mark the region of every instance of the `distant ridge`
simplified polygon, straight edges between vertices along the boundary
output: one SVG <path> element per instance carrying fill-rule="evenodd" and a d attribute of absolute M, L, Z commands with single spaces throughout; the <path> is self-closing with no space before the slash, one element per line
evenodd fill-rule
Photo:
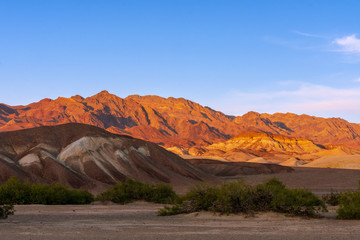
<path fill-rule="evenodd" d="M 164 98 L 156 96 L 143 96 L 133 95 L 125 98 L 121 98 L 106 91 L 103 91 L 86 99 L 78 95 L 68 98 L 60 97 L 54 100 L 46 99 L 24 106 L 10 106 L 0 103 L 0 131 L 8 131 L 41 126 L 47 126 L 75 122 L 93 125 L 107 130 L 114 133 L 124 134 L 161 144 L 166 147 L 179 147 L 187 150 L 195 146 L 206 146 L 219 142 L 223 142 L 246 132 L 259 132 L 307 139 L 316 144 L 329 145 L 343 145 L 351 148 L 360 149 L 360 125 L 337 118 L 322 118 L 305 115 L 298 115 L 289 113 L 263 114 L 252 112 L 236 117 L 227 115 L 223 113 L 182 98 Z"/>

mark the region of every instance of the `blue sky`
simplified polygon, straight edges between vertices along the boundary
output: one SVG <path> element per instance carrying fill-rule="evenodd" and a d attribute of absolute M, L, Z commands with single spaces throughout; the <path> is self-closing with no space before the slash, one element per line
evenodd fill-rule
<path fill-rule="evenodd" d="M 228 114 L 241 115 L 249 111 L 268 112 L 291 112 L 326 117 L 340 117 L 350 121 L 360 123 L 360 14 L 360 1 L 288 1 L 172 0 L 119 0 L 115 1 L 71 0 L 13 0 L 0 2 L 0 79 L 1 87 L 0 102 L 12 105 L 27 104 L 46 97 L 54 99 L 60 96 L 69 97 L 76 94 L 88 97 L 104 89 L 121 97 L 133 94 L 184 97 Z"/>

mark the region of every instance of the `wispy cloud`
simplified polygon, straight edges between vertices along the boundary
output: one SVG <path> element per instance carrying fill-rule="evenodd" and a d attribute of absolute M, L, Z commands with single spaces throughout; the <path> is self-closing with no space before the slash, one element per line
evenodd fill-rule
<path fill-rule="evenodd" d="M 286 46 L 294 49 L 303 50 L 308 50 L 327 51 L 326 49 L 328 48 L 329 42 L 333 42 L 333 38 L 323 35 L 309 33 L 295 30 L 289 32 L 293 35 L 290 35 L 286 38 L 282 38 L 271 36 L 267 36 L 263 37 L 264 42 L 265 41 L 273 44 Z"/>
<path fill-rule="evenodd" d="M 354 34 L 352 35 L 351 35 L 340 38 L 335 39 L 334 42 L 340 49 L 338 50 L 340 51 L 348 53 L 353 53 L 360 54 L 360 39 L 355 36 L 357 35 Z"/>
<path fill-rule="evenodd" d="M 359 63 L 360 47 L 360 38 L 358 38 L 356 34 L 349 35 L 338 38 L 332 36 L 328 36 L 293 30 L 292 33 L 301 36 L 303 40 L 291 38 L 286 40 L 278 38 L 272 37 L 265 37 L 264 40 L 273 44 L 282 45 L 301 50 L 312 50 L 326 52 L 338 52 L 347 54 L 346 62 L 355 63 Z M 307 38 L 307 40 L 303 39 Z"/>
<path fill-rule="evenodd" d="M 308 33 L 295 30 L 293 31 L 292 32 L 298 35 L 305 36 L 303 37 L 318 38 L 323 39 L 327 39 L 329 38 L 321 35 L 320 35 Z"/>
<path fill-rule="evenodd" d="M 311 43 L 312 44 L 305 44 L 305 43 L 294 40 L 284 40 L 280 38 L 268 36 L 263 37 L 264 42 L 265 41 L 272 44 L 281 45 L 295 49 L 302 50 L 309 50 L 321 48 L 321 47 L 315 45 Z"/>
<path fill-rule="evenodd" d="M 360 122 L 360 113 L 359 109 L 360 103 L 360 88 L 336 88 L 327 86 L 308 83 L 304 83 L 294 82 L 292 86 L 287 86 L 287 88 L 291 88 L 291 90 L 272 90 L 265 92 L 233 92 L 223 99 L 218 101 L 218 103 L 213 108 L 221 110 L 229 114 L 237 115 L 241 115 L 249 111 L 253 111 L 270 113 L 281 112 L 290 112 L 300 114 L 306 114 L 325 117 L 341 117 L 351 121 Z"/>

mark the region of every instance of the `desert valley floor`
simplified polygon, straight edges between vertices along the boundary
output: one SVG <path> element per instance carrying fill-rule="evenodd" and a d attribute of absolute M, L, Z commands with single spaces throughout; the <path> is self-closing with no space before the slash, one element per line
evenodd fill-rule
<path fill-rule="evenodd" d="M 162 205 L 139 202 L 126 205 L 112 205 L 54 206 L 36 205 L 16 206 L 16 215 L 12 216 L 7 220 L 2 220 L 0 224 L 1 240 L 13 240 L 32 239 L 41 240 L 50 239 L 55 240 L 70 239 L 86 239 L 90 240 L 101 239 L 120 239 L 124 240 L 137 239 L 147 239 L 151 240 L 160 239 L 204 239 L 208 240 L 217 239 L 358 239 L 360 228 L 359 221 L 349 220 L 336 220 L 333 208 L 322 219 L 309 219 L 298 217 L 289 217 L 276 213 L 264 213 L 253 216 L 236 215 L 222 216 L 204 212 L 182 215 L 163 217 L 157 216 L 157 211 Z"/>
<path fill-rule="evenodd" d="M 336 208 L 330 207 L 328 213 L 324 213 L 323 218 L 313 219 L 298 217 L 292 217 L 277 213 L 260 213 L 253 216 L 237 215 L 228 216 L 202 212 L 182 215 L 162 217 L 157 216 L 157 211 L 164 205 L 141 202 L 136 202 L 125 205 L 112 204 L 72 205 L 53 206 L 39 205 L 22 205 L 16 206 L 16 213 L 5 220 L 1 220 L 0 224 L 1 240 L 37 239 L 35 240 L 51 239 L 57 240 L 64 239 L 151 239 L 204 239 L 208 240 L 215 239 L 358 239 L 360 230 L 360 220 L 335 220 Z M 332 189 L 341 191 L 356 189 L 360 175 L 360 170 L 304 168 L 295 168 L 295 172 L 289 173 L 250 175 L 244 177 L 245 181 L 255 183 L 261 182 L 271 177 L 276 177 L 280 179 L 290 187 L 306 187 L 319 194 L 326 193 Z"/>

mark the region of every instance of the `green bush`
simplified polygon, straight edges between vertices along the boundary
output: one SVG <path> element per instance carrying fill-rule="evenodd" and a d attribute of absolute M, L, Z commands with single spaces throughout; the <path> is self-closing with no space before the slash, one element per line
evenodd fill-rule
<path fill-rule="evenodd" d="M 47 185 L 41 184 L 31 184 L 26 181 L 20 181 L 17 177 L 12 177 L 6 182 L 0 186 L 0 203 L 5 204 L 46 204 L 50 205 L 57 204 L 86 204 L 90 203 L 94 200 L 93 195 L 86 191 L 78 190 L 71 190 L 64 186 L 60 184 Z"/>
<path fill-rule="evenodd" d="M 160 203 L 174 203 L 174 202 L 177 198 L 177 196 L 175 192 L 172 188 L 171 186 L 164 184 L 160 183 L 149 187 L 151 188 L 150 189 L 150 191 L 146 198 L 144 200 L 151 202 Z"/>
<path fill-rule="evenodd" d="M 170 207 L 165 207 L 157 213 L 162 216 L 199 211 L 212 211 L 225 214 L 236 213 L 250 213 L 262 211 L 273 211 L 313 217 L 317 216 L 320 210 L 326 211 L 326 207 L 324 203 L 311 192 L 303 189 L 287 189 L 283 183 L 276 179 L 271 179 L 265 183 L 255 186 L 246 185 L 243 181 L 231 182 L 225 183 L 219 186 L 211 186 L 204 184 L 197 185 L 193 188 L 183 197 L 182 202 Z"/>
<path fill-rule="evenodd" d="M 219 194 L 218 192 L 219 190 L 218 188 L 210 186 L 204 183 L 201 183 L 196 185 L 184 196 L 184 200 L 189 201 L 192 203 L 194 212 L 195 211 L 203 211 L 201 210 L 208 211 L 212 207 L 214 202 L 216 201 Z"/>
<path fill-rule="evenodd" d="M 18 178 L 14 177 L 10 177 L 5 183 L 0 186 L 0 203 L 7 204 L 29 204 L 29 200 L 31 195 L 31 187 L 30 183 L 20 181 Z"/>
<path fill-rule="evenodd" d="M 97 196 L 97 200 L 104 201 L 110 201 L 122 204 L 129 203 L 135 200 L 143 200 L 151 202 L 160 203 L 172 203 L 176 200 L 177 196 L 172 187 L 168 185 L 162 184 L 151 185 L 130 179 L 126 179 L 124 182 L 120 182 L 112 187 L 106 191 L 102 193 Z"/>
<path fill-rule="evenodd" d="M 337 218 L 342 219 L 360 219 L 360 191 L 352 192 L 348 191 L 341 194 L 341 196 L 339 200 L 339 208 L 337 212 Z"/>
<path fill-rule="evenodd" d="M 272 193 L 267 189 L 259 187 L 254 187 L 247 185 L 242 181 L 238 181 L 234 182 L 225 183 L 218 189 L 218 193 L 217 198 L 212 207 L 212 211 L 228 214 L 233 213 L 246 213 L 258 211 L 265 211 L 269 210 L 270 203 L 272 199 Z"/>
<path fill-rule="evenodd" d="M 278 212 L 291 213 L 289 214 L 308 216 L 314 217 L 317 216 L 320 210 L 326 210 L 326 206 L 318 197 L 308 190 L 302 189 L 283 189 L 283 190 L 274 195 L 271 204 L 271 209 Z"/>
<path fill-rule="evenodd" d="M 258 188 L 265 189 L 270 191 L 274 194 L 275 194 L 282 191 L 287 188 L 286 187 L 284 183 L 283 183 L 279 180 L 275 178 L 272 178 L 270 179 L 264 183 L 257 186 Z"/>

